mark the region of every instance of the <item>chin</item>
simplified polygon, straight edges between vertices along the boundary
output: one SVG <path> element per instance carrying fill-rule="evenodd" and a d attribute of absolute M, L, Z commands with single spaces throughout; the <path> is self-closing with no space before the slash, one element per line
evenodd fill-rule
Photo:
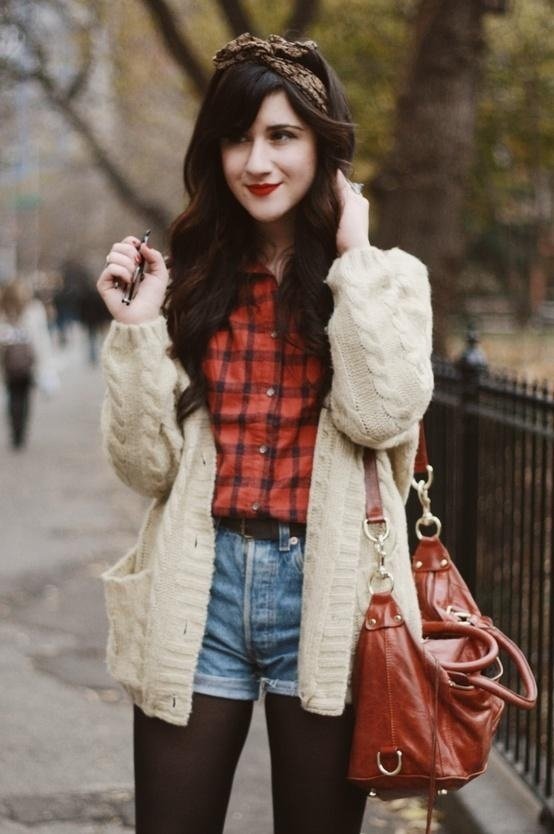
<path fill-rule="evenodd" d="M 253 210 L 251 206 L 245 208 L 249 215 L 256 221 L 262 223 L 272 223 L 281 220 L 287 214 L 289 210 L 275 210 L 277 209 L 270 210 L 269 208 L 265 211 L 258 208 Z"/>

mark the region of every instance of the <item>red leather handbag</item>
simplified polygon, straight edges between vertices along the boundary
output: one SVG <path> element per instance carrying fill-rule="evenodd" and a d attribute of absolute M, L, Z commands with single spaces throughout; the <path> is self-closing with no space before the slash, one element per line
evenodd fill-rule
<path fill-rule="evenodd" d="M 386 543 L 390 525 L 383 512 L 374 450 L 365 451 L 367 507 L 364 529 L 377 551 L 378 568 L 370 580 L 371 598 L 358 641 L 352 680 L 352 691 L 355 719 L 348 774 L 348 779 L 372 796 L 391 798 L 422 794 L 428 797 L 427 834 L 431 831 L 431 816 L 436 794 L 461 787 L 485 771 L 493 737 L 506 702 L 528 710 L 534 707 L 537 695 L 535 679 L 521 650 L 481 612 L 440 539 L 440 520 L 431 514 L 428 493 L 432 480 L 432 468 L 426 463 L 425 443 L 422 435 L 418 457 L 424 460 L 429 478 L 416 484 L 424 512 L 416 527 L 419 542 L 412 564 L 423 622 L 423 640 L 416 639 L 406 626 L 403 615 L 393 596 L 394 578 L 387 566 Z M 498 681 L 503 672 L 499 657 L 500 649 L 511 659 L 522 681 L 525 695 L 513 692 Z M 435 524 L 436 532 L 430 536 L 422 535 L 420 527 Z"/>

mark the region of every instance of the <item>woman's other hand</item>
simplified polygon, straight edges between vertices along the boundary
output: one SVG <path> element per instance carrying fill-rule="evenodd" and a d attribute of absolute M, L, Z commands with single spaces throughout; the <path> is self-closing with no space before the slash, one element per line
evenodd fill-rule
<path fill-rule="evenodd" d="M 342 171 L 338 170 L 336 181 L 337 193 L 341 210 L 341 215 L 336 237 L 337 252 L 340 256 L 350 249 L 369 246 L 368 232 L 369 224 L 369 201 L 362 195 L 354 191 Z"/>
<path fill-rule="evenodd" d="M 133 236 L 128 236 L 123 241 L 115 243 L 107 256 L 106 265 L 97 282 L 97 289 L 114 319 L 125 324 L 138 324 L 155 320 L 159 315 L 165 296 L 169 275 L 162 254 Z M 139 263 L 139 252 L 144 257 L 145 263 L 144 277 L 136 290 L 136 294 L 130 304 L 122 304 L 122 298 Z"/>

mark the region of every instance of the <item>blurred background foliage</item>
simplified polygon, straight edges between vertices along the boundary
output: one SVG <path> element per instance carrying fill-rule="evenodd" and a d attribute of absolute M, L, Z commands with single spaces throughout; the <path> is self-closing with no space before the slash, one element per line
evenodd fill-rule
<path fill-rule="evenodd" d="M 114 238 L 153 225 L 161 249 L 167 225 L 186 203 L 181 181 L 182 160 L 202 88 L 211 72 L 211 56 L 245 24 L 261 37 L 271 32 L 314 38 L 345 84 L 357 127 L 358 144 L 354 177 L 372 185 L 394 148 L 400 99 L 413 94 L 414 67 L 423 12 L 442 7 L 447 16 L 458 0 L 289 0 L 229 2 L 222 0 L 122 0 L 114 5 L 102 0 L 2 0 L 0 7 L 0 141 L 0 206 L 8 217 L 0 232 L 1 279 L 13 270 L 47 276 L 55 272 L 64 258 L 79 257 L 94 270 Z M 543 343 L 551 348 L 554 323 L 553 234 L 552 229 L 554 130 L 553 112 L 554 70 L 553 0 L 481 1 L 501 14 L 483 14 L 480 29 L 483 45 L 475 78 L 475 107 L 464 103 L 472 164 L 462 169 L 464 203 L 452 209 L 463 233 L 463 259 L 457 244 L 444 256 L 455 264 L 450 271 L 434 260 L 423 244 L 406 247 L 429 263 L 434 274 L 443 333 L 475 317 L 485 331 L 512 333 L 518 326 L 539 326 Z M 371 236 L 378 235 L 384 207 L 369 193 L 372 206 Z M 290 23 L 303 19 L 305 30 L 290 31 Z M 441 349 L 448 350 L 447 339 L 440 338 Z M 444 175 L 441 188 L 451 187 Z"/>

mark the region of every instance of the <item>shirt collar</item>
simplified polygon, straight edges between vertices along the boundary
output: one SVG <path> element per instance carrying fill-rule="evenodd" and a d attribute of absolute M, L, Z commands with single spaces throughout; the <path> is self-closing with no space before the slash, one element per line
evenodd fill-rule
<path fill-rule="evenodd" d="M 244 267 L 244 272 L 250 274 L 256 274 L 268 276 L 275 277 L 268 267 L 264 265 L 261 261 L 247 261 Z"/>

